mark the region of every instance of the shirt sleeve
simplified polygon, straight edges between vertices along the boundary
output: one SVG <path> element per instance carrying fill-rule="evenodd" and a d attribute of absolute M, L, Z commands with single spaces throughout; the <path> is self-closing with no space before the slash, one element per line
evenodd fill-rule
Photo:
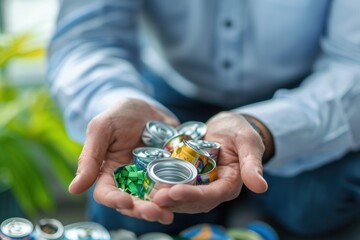
<path fill-rule="evenodd" d="M 314 68 L 313 74 L 306 78 L 298 88 L 290 90 L 281 89 L 277 91 L 271 100 L 235 109 L 235 111 L 252 115 L 264 122 L 273 135 L 275 144 L 275 156 L 265 165 L 265 170 L 272 174 L 284 176 L 291 176 L 307 170 L 313 169 L 340 158 L 350 151 L 359 150 L 360 145 L 360 27 L 359 2 L 355 0 L 334 0 L 329 12 L 327 29 L 324 37 L 321 42 L 322 52 Z M 301 51 L 300 45 L 296 51 Z"/>
<path fill-rule="evenodd" d="M 142 99 L 167 111 L 165 107 L 150 97 L 151 90 L 142 80 L 138 72 L 139 60 L 139 55 L 137 33 L 137 18 L 141 5 L 141 1 L 133 0 L 120 1 L 106 0 L 98 1 L 76 0 L 61 0 L 56 29 L 48 47 L 48 78 L 50 90 L 64 113 L 65 124 L 71 137 L 80 142 L 84 142 L 87 123 L 95 116 L 110 107 L 120 99 L 127 97 Z"/>

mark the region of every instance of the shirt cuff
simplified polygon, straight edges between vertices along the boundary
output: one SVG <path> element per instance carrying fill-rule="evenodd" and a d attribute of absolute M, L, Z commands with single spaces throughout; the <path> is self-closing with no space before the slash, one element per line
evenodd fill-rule
<path fill-rule="evenodd" d="M 264 170 L 275 175 L 294 175 L 290 171 L 296 169 L 291 166 L 294 162 L 288 161 L 302 155 L 302 148 L 299 144 L 306 133 L 301 131 L 306 131 L 305 125 L 309 123 L 304 119 L 308 118 L 300 111 L 294 109 L 294 105 L 291 105 L 288 101 L 280 99 L 274 99 L 265 101 L 249 105 L 232 110 L 242 114 L 246 114 L 254 117 L 260 120 L 270 131 L 273 137 L 275 151 L 273 156 L 264 166 Z M 296 148 L 290 146 L 299 146 Z"/>

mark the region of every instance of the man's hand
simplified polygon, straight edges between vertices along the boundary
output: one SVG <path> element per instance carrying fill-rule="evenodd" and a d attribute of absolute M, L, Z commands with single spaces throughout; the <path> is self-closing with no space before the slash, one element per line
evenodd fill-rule
<path fill-rule="evenodd" d="M 69 191 L 74 194 L 82 193 L 91 187 L 94 182 L 97 180 L 94 192 L 94 199 L 98 202 L 109 207 L 114 208 L 123 214 L 152 221 L 159 221 L 163 223 L 172 223 L 173 213 L 166 208 L 162 208 L 151 202 L 144 201 L 139 199 L 119 190 L 115 185 L 113 177 L 113 171 L 122 164 L 131 163 L 132 157 L 132 150 L 141 145 L 141 136 L 147 121 L 152 120 L 162 121 L 174 126 L 178 124 L 176 120 L 165 114 L 161 111 L 140 100 L 128 99 L 120 102 L 116 106 L 94 118 L 88 125 L 86 140 L 81 154 L 79 158 L 76 176 L 69 187 Z"/>
<path fill-rule="evenodd" d="M 242 115 L 230 112 L 224 112 L 216 115 L 207 122 L 208 131 L 205 137 L 206 140 L 217 142 L 221 144 L 218 166 L 218 173 L 219 179 L 208 185 L 195 186 L 189 185 L 177 185 L 167 189 L 162 189 L 157 192 L 152 201 L 161 207 L 168 208 L 175 212 L 190 213 L 194 213 L 207 212 L 214 208 L 221 203 L 236 198 L 240 193 L 243 183 L 251 190 L 257 193 L 261 193 L 266 191 L 268 186 L 262 175 L 262 159 L 265 148 L 261 137 Z"/>

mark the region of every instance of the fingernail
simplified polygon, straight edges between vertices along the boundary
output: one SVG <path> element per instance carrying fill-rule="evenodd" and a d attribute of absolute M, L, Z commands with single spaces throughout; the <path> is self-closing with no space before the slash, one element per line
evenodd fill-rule
<path fill-rule="evenodd" d="M 142 218 L 147 221 L 154 221 L 149 219 L 151 218 L 149 218 L 144 214 L 142 214 L 141 217 Z"/>
<path fill-rule="evenodd" d="M 78 181 L 79 177 L 79 175 L 76 175 L 74 179 L 72 181 L 69 186 L 69 191 L 70 189 L 74 183 Z"/>
<path fill-rule="evenodd" d="M 163 224 L 164 225 L 168 225 L 170 223 L 165 222 L 160 219 L 159 218 L 159 223 Z"/>
<path fill-rule="evenodd" d="M 267 182 L 262 174 L 261 170 L 259 173 L 258 171 L 259 175 L 266 185 L 266 188 L 264 192 L 266 192 L 268 190 L 268 186 Z"/>
<path fill-rule="evenodd" d="M 161 223 L 167 225 L 169 225 L 173 223 L 174 219 L 173 217 L 169 218 L 165 218 L 167 217 L 163 218 L 168 220 L 163 221 L 165 220 L 162 219 L 158 221 Z"/>
<path fill-rule="evenodd" d="M 263 175 L 263 171 L 260 169 L 259 169 L 256 171 L 260 179 L 261 178 L 262 179 L 266 186 L 266 188 L 264 192 L 266 192 L 268 190 L 268 186 L 267 182 L 264 177 Z"/>

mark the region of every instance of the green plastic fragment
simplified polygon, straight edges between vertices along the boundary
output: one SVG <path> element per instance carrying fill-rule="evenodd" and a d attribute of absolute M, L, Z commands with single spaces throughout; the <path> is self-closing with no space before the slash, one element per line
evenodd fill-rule
<path fill-rule="evenodd" d="M 138 170 L 137 166 L 134 164 L 130 165 L 125 165 L 121 167 L 120 167 L 114 171 L 114 177 L 116 184 L 121 190 L 139 198 L 143 199 L 141 195 L 141 191 L 140 191 L 143 187 L 145 176 L 145 172 L 142 170 Z"/>
<path fill-rule="evenodd" d="M 126 168 L 125 166 L 125 169 L 121 170 L 121 176 L 123 177 L 127 177 L 128 176 L 128 172 L 129 172 Z"/>
<path fill-rule="evenodd" d="M 129 184 L 128 183 L 128 187 L 131 193 L 137 193 L 138 191 L 138 189 L 136 185 L 132 182 Z"/>
<path fill-rule="evenodd" d="M 133 166 L 132 165 L 128 165 L 124 168 L 129 172 L 135 171 L 133 169 Z"/>
<path fill-rule="evenodd" d="M 141 170 L 137 172 L 137 178 L 141 180 L 144 180 L 144 172 L 145 171 Z"/>
<path fill-rule="evenodd" d="M 138 170 L 137 165 L 133 164 L 132 166 L 131 164 L 132 171 L 137 172 Z"/>
<path fill-rule="evenodd" d="M 129 174 L 128 178 L 132 180 L 130 181 L 137 181 L 137 172 L 129 172 Z"/>

